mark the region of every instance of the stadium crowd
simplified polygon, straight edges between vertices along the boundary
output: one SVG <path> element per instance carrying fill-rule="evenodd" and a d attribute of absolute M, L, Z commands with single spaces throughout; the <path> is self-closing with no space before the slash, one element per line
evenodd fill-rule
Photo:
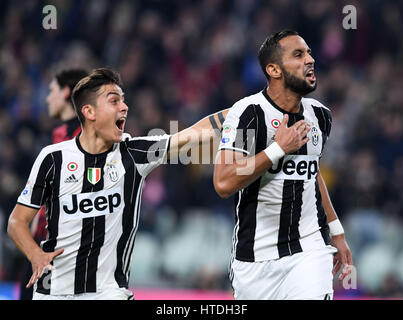
<path fill-rule="evenodd" d="M 242 97 L 264 89 L 265 80 L 257 61 L 257 50 L 267 35 L 284 28 L 296 29 L 312 48 L 319 88 L 311 95 L 333 110 L 332 132 L 320 165 L 337 212 L 345 228 L 358 274 L 358 289 L 349 291 L 337 284 L 337 292 L 349 295 L 372 295 L 382 297 L 403 297 L 403 89 L 403 3 L 394 1 L 271 0 L 259 1 L 238 0 L 168 1 L 110 1 L 102 0 L 80 1 L 51 1 L 57 10 L 57 30 L 44 30 L 42 25 L 44 1 L 30 0 L 21 5 L 19 1 L 1 1 L 0 6 L 0 229 L 0 281 L 19 281 L 22 271 L 19 267 L 23 258 L 6 234 L 6 222 L 25 183 L 34 160 L 42 147 L 50 143 L 50 132 L 58 123 L 48 117 L 46 101 L 49 83 L 56 69 L 70 67 L 111 67 L 121 74 L 127 103 L 130 109 L 126 130 L 133 135 L 147 135 L 152 128 L 160 128 L 170 134 L 170 121 L 179 121 L 179 130 L 209 114 L 228 107 Z M 144 189 L 141 220 L 134 251 L 133 276 L 134 285 L 229 289 L 227 274 L 233 224 L 232 199 L 222 200 L 215 193 L 212 182 L 213 165 L 164 165 L 152 173 Z M 349 4 L 357 8 L 357 29 L 344 30 L 342 7 Z"/>

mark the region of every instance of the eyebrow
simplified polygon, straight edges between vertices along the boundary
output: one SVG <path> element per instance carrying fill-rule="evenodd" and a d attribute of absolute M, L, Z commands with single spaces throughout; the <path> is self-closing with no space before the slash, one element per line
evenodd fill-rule
<path fill-rule="evenodd" d="M 110 95 L 118 95 L 120 97 L 124 97 L 124 93 L 120 94 L 121 93 L 114 91 L 109 92 L 107 93 L 107 97 Z"/>
<path fill-rule="evenodd" d="M 306 49 L 302 49 L 298 48 L 300 49 L 296 49 L 292 51 L 292 54 L 299 52 L 301 52 L 301 53 L 305 51 L 308 52 L 309 54 L 313 51 L 309 48 L 308 48 L 305 50 Z"/>

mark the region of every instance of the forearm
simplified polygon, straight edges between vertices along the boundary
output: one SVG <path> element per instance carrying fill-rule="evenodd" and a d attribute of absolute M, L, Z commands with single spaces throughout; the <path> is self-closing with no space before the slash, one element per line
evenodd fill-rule
<path fill-rule="evenodd" d="M 318 180 L 319 188 L 322 200 L 322 204 L 326 215 L 330 230 L 330 235 L 333 237 L 338 236 L 344 238 L 344 230 L 342 225 L 338 218 L 338 217 L 330 199 L 330 198 L 325 182 L 319 170 L 318 175 Z"/>
<path fill-rule="evenodd" d="M 13 241 L 21 252 L 31 261 L 33 256 L 37 253 L 42 251 L 38 245 L 33 238 L 29 226 L 29 222 L 14 218 L 11 216 L 9 220 L 8 225 L 7 231 L 9 236 Z"/>
<path fill-rule="evenodd" d="M 328 224 L 329 223 L 339 218 L 338 217 L 334 208 L 331 201 L 325 182 L 319 170 L 318 175 L 318 180 L 319 188 L 322 200 L 322 204 L 327 217 Z"/>
<path fill-rule="evenodd" d="M 353 263 L 351 251 L 346 241 L 344 230 L 340 222 L 331 202 L 326 185 L 320 171 L 318 173 L 318 180 L 319 188 L 322 199 L 322 204 L 324 208 L 329 226 L 332 245 L 337 248 L 338 251 L 334 258 L 332 275 L 336 275 L 338 273 L 342 266 L 344 266 L 341 273 L 337 279 L 342 280 L 351 273 L 351 267 Z"/>
<path fill-rule="evenodd" d="M 255 156 L 247 158 L 228 159 L 229 153 L 221 152 L 215 164 L 214 177 L 214 186 L 216 191 L 222 198 L 226 198 L 230 196 L 235 192 L 251 184 L 263 174 L 266 170 L 272 166 L 272 162 L 264 152 L 264 150 Z"/>
<path fill-rule="evenodd" d="M 229 110 L 230 109 L 226 109 L 213 114 L 207 116 L 200 120 L 192 126 L 185 129 L 173 135 L 171 139 L 169 154 L 170 157 L 177 155 L 183 152 L 188 152 L 188 151 L 206 144 L 210 145 L 212 143 L 218 143 L 223 122 Z"/>
<path fill-rule="evenodd" d="M 215 129 L 212 125 L 211 120 L 214 115 L 210 115 L 203 118 L 189 128 L 185 129 L 178 133 L 178 147 L 179 149 L 186 145 L 189 148 L 197 147 L 205 143 L 210 143 L 211 139 L 219 139 L 220 135 L 221 125 L 216 123 L 217 127 Z"/>

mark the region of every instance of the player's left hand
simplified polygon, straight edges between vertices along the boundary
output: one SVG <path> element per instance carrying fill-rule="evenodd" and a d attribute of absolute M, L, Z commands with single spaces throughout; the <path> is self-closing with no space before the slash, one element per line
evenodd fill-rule
<path fill-rule="evenodd" d="M 343 268 L 337 280 L 342 280 L 346 277 L 351 274 L 353 266 L 352 256 L 351 251 L 346 241 L 344 234 L 341 234 L 336 236 L 332 236 L 332 245 L 337 248 L 338 251 L 333 260 L 333 276 L 337 274 L 342 266 Z"/>

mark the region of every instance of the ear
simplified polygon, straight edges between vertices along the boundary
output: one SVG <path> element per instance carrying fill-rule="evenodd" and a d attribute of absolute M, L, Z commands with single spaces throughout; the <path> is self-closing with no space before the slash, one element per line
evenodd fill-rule
<path fill-rule="evenodd" d="M 95 110 L 94 106 L 90 104 L 87 104 L 82 107 L 81 111 L 85 118 L 86 119 L 91 120 L 89 121 L 94 121 L 96 119 Z"/>
<path fill-rule="evenodd" d="M 266 71 L 270 78 L 278 79 L 282 76 L 282 72 L 280 67 L 278 64 L 272 63 L 270 63 L 266 65 Z"/>
<path fill-rule="evenodd" d="M 66 87 L 62 87 L 64 88 L 62 89 L 64 98 L 66 100 L 68 99 L 71 93 L 71 91 L 69 87 L 68 86 L 64 86 Z"/>

